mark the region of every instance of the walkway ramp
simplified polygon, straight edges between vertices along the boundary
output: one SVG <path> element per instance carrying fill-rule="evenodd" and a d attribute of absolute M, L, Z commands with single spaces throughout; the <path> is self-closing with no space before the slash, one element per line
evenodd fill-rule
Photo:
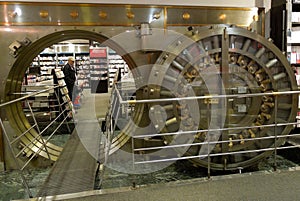
<path fill-rule="evenodd" d="M 88 190 L 94 190 L 94 185 L 95 177 L 97 166 L 97 161 L 93 155 L 86 149 L 84 141 L 88 140 L 88 138 L 83 139 L 83 141 L 78 133 L 78 129 L 74 129 L 74 130 L 64 148 L 58 160 L 54 165 L 51 171 L 39 192 L 37 196 L 44 196 L 64 194 L 80 192 Z M 85 123 L 86 127 L 85 133 L 93 132 L 91 126 L 89 129 L 89 124 Z M 95 146 L 98 140 L 99 139 L 93 139 Z M 97 147 L 98 150 L 99 143 Z"/>
<path fill-rule="evenodd" d="M 100 148 L 103 154 L 103 147 L 100 142 L 102 133 L 100 128 L 98 119 L 104 117 L 107 111 L 110 94 L 109 93 L 103 94 L 91 94 L 89 90 L 85 90 L 82 99 L 81 107 L 79 108 L 74 116 L 75 128 L 58 159 L 55 163 L 49 175 L 37 196 L 43 196 L 75 193 L 94 189 L 95 177 L 97 167 L 100 156 Z"/>

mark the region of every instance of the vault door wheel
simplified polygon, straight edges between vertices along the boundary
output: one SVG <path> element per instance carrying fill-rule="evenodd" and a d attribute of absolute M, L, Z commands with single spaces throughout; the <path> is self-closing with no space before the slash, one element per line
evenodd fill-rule
<path fill-rule="evenodd" d="M 249 140 L 256 138 L 287 134 L 291 131 L 292 126 L 263 127 L 267 125 L 277 123 L 287 123 L 295 120 L 297 105 L 297 95 L 272 96 L 274 95 L 252 96 L 250 94 L 296 90 L 295 76 L 283 54 L 268 40 L 256 34 L 240 28 L 230 27 L 200 28 L 198 33 L 194 33 L 180 38 L 165 51 L 160 56 L 150 75 L 150 81 L 155 79 L 157 86 L 148 86 L 153 92 L 147 98 L 189 97 L 194 95 L 199 96 L 237 94 L 241 97 L 214 99 L 182 100 L 159 104 L 166 111 L 163 117 L 156 116 L 156 125 L 157 131 L 162 133 L 201 130 L 197 133 L 184 135 L 165 135 L 165 144 L 195 143 L 188 148 L 176 150 L 182 155 L 189 156 L 195 165 L 208 167 L 208 157 L 196 157 L 209 152 L 211 154 L 239 152 L 238 154 L 214 156 L 211 157 L 211 168 L 218 169 L 235 169 L 239 167 L 245 167 L 254 165 L 261 159 L 271 154 L 271 152 L 254 150 L 279 146 L 284 142 L 283 138 L 279 139 Z M 202 142 L 209 142 L 215 142 L 207 146 Z M 216 143 L 225 139 L 227 143 Z M 155 105 L 149 105 L 151 111 Z M 244 154 L 243 151 L 252 151 Z"/>

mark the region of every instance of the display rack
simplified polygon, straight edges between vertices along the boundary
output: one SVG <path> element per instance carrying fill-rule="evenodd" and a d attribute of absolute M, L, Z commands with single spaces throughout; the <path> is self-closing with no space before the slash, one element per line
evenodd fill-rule
<path fill-rule="evenodd" d="M 62 109 L 66 109 L 68 117 L 73 117 L 73 115 L 75 112 L 72 101 L 71 100 L 68 94 L 68 90 L 64 79 L 64 74 L 62 70 L 58 68 L 53 70 L 54 82 L 54 84 L 58 84 L 59 86 L 59 87 L 56 92 L 59 97 L 59 104 L 57 108 L 58 111 Z"/>
<path fill-rule="evenodd" d="M 53 90 L 49 90 L 49 91 L 33 96 L 22 102 L 23 111 L 24 111 L 29 122 L 34 122 L 33 119 L 31 111 L 31 109 L 33 113 L 35 118 L 39 120 L 39 122 L 47 122 L 53 120 L 56 116 L 55 107 L 53 107 L 57 104 L 57 100 L 56 98 Z M 22 88 L 22 93 L 30 93 L 38 91 L 47 89 L 47 87 L 52 83 L 43 83 L 45 84 L 35 85 L 23 85 Z M 30 104 L 30 109 L 29 107 Z"/>
<path fill-rule="evenodd" d="M 109 65 L 108 63 L 109 86 L 112 87 L 117 71 L 119 71 L 121 77 L 128 73 L 128 66 L 127 64 L 120 55 L 117 54 L 113 49 L 109 48 L 108 49 L 108 57 Z"/>
<path fill-rule="evenodd" d="M 36 57 L 29 68 L 29 71 L 34 68 L 40 68 L 40 73 L 33 76 L 29 75 L 28 80 L 29 83 L 35 81 L 36 82 L 47 80 L 52 80 L 53 78 L 50 72 L 54 69 L 60 69 L 66 64 L 69 57 L 71 56 L 75 58 L 76 60 L 75 66 L 78 71 L 79 75 L 78 83 L 85 88 L 90 88 L 90 81 L 89 58 L 89 53 L 88 49 L 89 45 L 88 44 L 84 45 L 78 45 L 74 44 L 74 49 L 69 48 L 64 44 L 58 44 L 51 47 L 47 48 Z"/>
<path fill-rule="evenodd" d="M 91 47 L 90 50 L 90 76 L 91 82 L 90 80 L 91 93 L 107 93 L 108 91 L 108 64 L 107 51 L 107 47 Z"/>
<path fill-rule="evenodd" d="M 295 66 L 298 73 L 298 67 L 300 67 L 300 17 L 300 2 L 294 0 L 288 4 L 287 9 L 289 11 L 290 15 L 288 19 L 287 28 L 288 33 L 287 34 L 287 43 L 288 41 L 287 50 L 288 58 L 292 66 Z"/>
<path fill-rule="evenodd" d="M 51 74 L 51 70 L 55 68 L 56 66 L 56 54 L 54 53 L 44 53 L 39 55 L 35 58 L 33 64 L 34 62 L 34 66 L 40 67 L 40 73 L 41 71 L 40 77 L 40 81 L 49 80 L 50 80 L 53 78 Z"/>
<path fill-rule="evenodd" d="M 89 53 L 83 53 L 79 54 L 76 54 L 76 58 L 75 56 L 76 61 L 77 71 L 77 77 L 78 85 L 83 88 L 90 88 L 90 60 Z"/>
<path fill-rule="evenodd" d="M 62 44 L 57 44 L 50 48 L 47 48 L 36 57 L 28 70 L 36 73 L 27 73 L 26 84 L 29 83 L 35 84 L 41 81 L 54 79 L 50 72 L 55 69 L 60 69 L 67 63 L 68 57 L 72 56 L 76 59 L 75 65 L 77 72 L 77 83 L 80 88 L 90 88 L 92 93 L 104 93 L 108 92 L 108 88 L 112 87 L 117 71 L 121 77 L 122 77 L 128 73 L 128 66 L 121 56 L 117 54 L 114 50 L 108 47 L 102 47 L 97 43 L 93 43 L 92 45 L 88 44 L 85 45 L 81 44 L 71 52 L 70 48 L 65 48 L 69 46 Z"/>
<path fill-rule="evenodd" d="M 300 38 L 299 40 L 300 34 L 300 1 L 298 0 L 288 0 L 287 3 L 287 13 L 289 13 L 289 15 L 287 19 L 287 57 L 295 73 L 296 81 L 299 89 L 300 85 Z M 299 121 L 300 123 L 300 95 L 299 97 L 298 110 L 296 118 L 298 123 Z M 296 126 L 299 127 L 299 124 Z"/>

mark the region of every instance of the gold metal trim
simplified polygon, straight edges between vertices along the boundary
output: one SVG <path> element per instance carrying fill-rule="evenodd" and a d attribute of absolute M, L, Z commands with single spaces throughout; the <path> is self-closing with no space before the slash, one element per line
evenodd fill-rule
<path fill-rule="evenodd" d="M 166 24 L 167 28 L 169 26 L 175 26 L 173 27 L 180 26 L 202 26 L 213 25 L 211 24 L 197 24 L 193 23 L 195 24 L 188 23 L 186 24 Z M 247 28 L 246 27 L 249 25 L 244 25 L 236 24 L 236 26 L 241 27 Z"/>
<path fill-rule="evenodd" d="M 164 26 L 163 24 L 164 28 L 165 30 L 167 27 L 167 18 L 168 14 L 167 9 L 168 8 L 164 7 Z"/>
<path fill-rule="evenodd" d="M 49 16 L 49 12 L 46 10 L 41 10 L 39 14 L 41 18 L 47 18 Z"/>
<path fill-rule="evenodd" d="M 0 22 L 0 26 L 7 26 L 5 27 L 14 26 L 121 26 L 128 27 L 140 25 L 139 23 L 132 23 L 122 24 L 110 23 L 92 22 L 84 22 L 86 23 L 80 22 L 22 22 L 24 23 L 12 22 L 10 23 Z"/>
<path fill-rule="evenodd" d="M 129 11 L 126 13 L 127 18 L 129 19 L 133 19 L 135 16 L 135 14 L 133 12 Z"/>
<path fill-rule="evenodd" d="M 106 19 L 108 15 L 107 12 L 103 11 L 99 11 L 99 14 L 98 14 L 101 19 Z"/>
<path fill-rule="evenodd" d="M 74 10 L 70 12 L 70 16 L 74 19 L 78 18 L 79 14 L 77 10 Z"/>
<path fill-rule="evenodd" d="M 182 14 L 182 18 L 185 20 L 191 19 L 189 18 L 191 17 L 190 14 L 188 12 L 186 12 Z"/>
<path fill-rule="evenodd" d="M 226 14 L 220 14 L 219 17 L 220 20 L 224 21 L 226 18 L 227 17 Z"/>
<path fill-rule="evenodd" d="M 0 2 L 0 5 L 16 5 L 45 6 L 66 6 L 87 7 L 123 7 L 128 8 L 129 5 L 123 4 L 102 4 L 82 3 L 58 3 L 50 2 L 52 3 L 46 2 L 33 2 L 35 3 L 29 2 Z M 140 5 L 130 5 L 130 8 L 163 8 L 172 9 L 176 8 L 176 9 L 180 8 L 187 9 L 194 9 L 219 10 L 235 10 L 248 11 L 253 10 L 253 8 L 241 7 L 225 7 L 205 6 L 193 6 L 163 5 L 146 5 L 142 4 Z"/>

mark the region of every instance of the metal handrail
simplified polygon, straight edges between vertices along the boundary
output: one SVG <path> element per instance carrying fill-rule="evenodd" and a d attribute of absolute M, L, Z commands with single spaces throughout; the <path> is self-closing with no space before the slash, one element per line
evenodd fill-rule
<path fill-rule="evenodd" d="M 27 182 L 20 166 L 18 162 L 16 157 L 13 157 L 17 167 L 20 171 L 22 180 L 22 183 L 24 187 L 30 198 L 32 198 L 32 194 L 29 188 L 29 186 Z M 6 139 L 8 142 L 8 146 L 10 149 L 11 153 L 15 156 L 15 154 L 12 146 L 9 142 L 8 134 L 7 133 L 4 126 L 2 121 L 0 117 L 0 125 L 3 130 L 4 135 Z"/>
<path fill-rule="evenodd" d="M 31 156 L 29 160 L 25 163 L 21 169 L 22 170 L 26 167 L 35 156 L 42 151 L 42 147 L 39 147 Z M 45 144 L 47 143 L 57 130 L 63 123 L 68 117 L 66 116 L 64 119 L 50 136 L 45 140 Z M 65 109 L 56 119 L 58 119 L 61 114 L 67 110 Z M 50 155 L 49 158 L 50 160 Z"/>
<path fill-rule="evenodd" d="M 103 168 L 100 174 L 99 188 L 101 188 L 103 181 L 104 174 L 105 168 L 107 163 L 110 150 L 112 141 L 112 136 L 114 136 L 114 134 L 116 126 L 116 121 L 114 126 L 113 124 L 113 119 L 112 115 L 117 107 L 119 112 L 120 105 L 116 105 L 117 101 L 114 99 L 119 98 L 121 98 L 117 95 L 116 97 L 115 93 L 114 93 L 117 87 L 116 88 L 116 83 L 113 83 L 112 88 L 111 96 L 110 96 L 108 112 L 106 115 L 105 119 L 106 123 L 106 140 L 104 150 L 104 157 Z M 117 121 L 117 119 L 114 120 Z"/>
<path fill-rule="evenodd" d="M 149 151 L 159 149 L 165 149 L 174 148 L 187 147 L 203 145 L 214 144 L 219 144 L 233 142 L 240 142 L 245 141 L 243 142 L 250 141 L 261 140 L 265 140 L 274 139 L 291 137 L 300 136 L 300 134 L 294 134 L 292 135 L 281 135 L 275 136 L 259 137 L 251 138 L 239 139 L 227 140 L 209 141 L 194 143 L 178 144 L 161 146 L 140 148 L 135 149 L 132 151 Z M 231 153 L 233 152 L 228 152 Z"/>
<path fill-rule="evenodd" d="M 50 159 L 50 155 L 47 147 L 42 137 L 42 134 L 39 127 L 36 119 L 34 114 L 33 113 L 32 107 L 30 105 L 28 101 L 28 99 L 26 99 L 26 102 L 29 108 L 33 118 L 34 122 L 36 126 L 36 128 L 38 132 L 39 135 L 38 136 L 41 140 L 47 154 L 49 159 Z"/>
<path fill-rule="evenodd" d="M 238 94 L 218 95 L 211 95 L 197 96 L 179 97 L 169 98 L 153 99 L 133 100 L 125 100 L 120 101 L 120 104 L 132 104 L 147 103 L 166 102 L 177 101 L 188 100 L 192 100 L 211 99 L 216 98 L 220 99 L 225 98 L 245 98 L 249 97 L 268 96 L 288 95 L 295 94 L 300 94 L 300 91 L 296 90 L 298 91 L 292 91 L 272 92 L 258 93 L 242 94 Z"/>
<path fill-rule="evenodd" d="M 174 97 L 158 99 L 129 100 L 123 100 L 120 91 L 121 89 L 116 88 L 116 92 L 120 100 L 120 104 L 126 105 L 128 108 L 130 105 L 139 104 L 156 103 L 189 100 L 222 99 L 255 97 L 262 96 L 275 96 L 275 115 L 276 117 L 273 124 L 260 125 L 246 126 L 235 127 L 215 128 L 198 130 L 186 131 L 180 131 L 164 133 L 153 133 L 136 135 L 132 132 L 130 135 L 132 139 L 133 164 L 142 164 L 160 162 L 174 161 L 179 160 L 190 159 L 202 157 L 208 157 L 208 175 L 210 171 L 210 157 L 219 156 L 248 153 L 270 151 L 275 151 L 275 155 L 277 150 L 295 148 L 300 146 L 300 145 L 288 146 L 283 146 L 279 147 L 274 143 L 274 147 L 270 147 L 258 149 L 246 150 L 230 152 L 200 154 L 191 156 L 180 156 L 172 158 L 168 158 L 148 160 L 144 158 L 143 161 L 136 161 L 134 154 L 136 152 L 142 152 L 153 151 L 161 149 L 165 149 L 195 146 L 204 145 L 213 145 L 225 143 L 235 143 L 259 140 L 270 140 L 274 139 L 274 142 L 278 139 L 292 137 L 300 136 L 300 134 L 286 135 L 277 135 L 277 132 L 274 136 L 258 137 L 241 139 L 223 140 L 218 140 L 195 143 L 175 144 L 171 144 L 162 146 L 148 147 L 143 147 L 135 148 L 134 141 L 133 139 L 141 139 L 146 138 L 167 136 L 174 135 L 183 135 L 199 133 L 204 132 L 212 132 L 216 131 L 220 132 L 225 131 L 246 129 L 257 128 L 269 128 L 274 127 L 276 132 L 277 127 L 286 126 L 294 126 L 299 125 L 299 122 L 286 122 L 282 123 L 277 117 L 277 111 L 280 106 L 278 106 L 277 97 L 284 95 L 295 95 L 300 94 L 300 90 L 293 90 L 273 92 L 255 93 L 228 94 L 195 96 L 179 97 Z M 274 160 L 276 160 L 276 155 L 275 157 Z M 276 167 L 276 161 L 275 162 Z"/>
<path fill-rule="evenodd" d="M 53 124 L 65 111 L 67 111 L 66 109 L 62 111 L 51 123 L 47 125 L 43 131 L 38 134 L 40 135 L 37 135 L 34 139 L 33 137 L 33 141 L 32 139 L 29 144 L 26 145 L 28 146 L 24 146 L 16 156 L 17 157 L 19 157 L 23 152 L 25 150 L 28 148 L 30 148 L 29 145 L 34 144 L 35 140 L 38 140 L 38 138 L 42 139 L 41 135 L 42 133 L 43 132 Z M 47 139 L 46 141 L 42 140 L 44 143 L 43 142 L 44 146 L 47 142 Z M 39 152 L 41 149 L 41 147 L 39 147 L 39 149 L 35 152 Z M 65 117 L 64 121 L 61 122 L 64 122 L 65 121 L 67 117 Z M 50 160 L 50 157 L 48 153 L 49 158 Z"/>
<path fill-rule="evenodd" d="M 16 138 L 12 140 L 9 137 L 7 132 L 6 131 L 1 118 L 0 119 L 0 125 L 4 132 L 3 132 L 6 139 L 7 140 L 9 149 L 12 154 L 17 167 L 20 172 L 24 187 L 30 198 L 32 198 L 32 194 L 29 188 L 29 186 L 27 182 L 23 173 L 23 171 L 28 164 L 32 161 L 32 159 L 44 149 L 47 153 L 49 160 L 51 159 L 50 155 L 47 148 L 47 144 L 50 139 L 54 134 L 66 120 L 68 116 L 65 116 L 64 118 L 57 127 L 45 141 L 42 137 L 42 133 L 43 133 L 59 118 L 65 113 L 66 109 L 62 110 L 60 102 L 59 104 L 61 113 L 49 124 L 41 132 L 38 126 L 38 122 L 36 120 L 32 109 L 28 103 L 31 114 L 33 117 L 34 121 L 34 125 L 27 129 Z M 61 86 L 57 85 L 52 85 L 54 86 L 49 87 L 46 89 L 35 91 L 29 93 L 12 93 L 12 95 L 23 95 L 25 94 L 25 96 L 20 97 L 10 101 L 3 103 L 0 104 L 0 108 L 23 101 L 27 101 L 27 99 L 51 90 L 53 89 L 57 100 L 59 101 L 58 94 L 55 92 L 54 88 L 55 89 Z M 12 144 L 16 143 L 19 140 L 33 129 L 35 128 L 36 126 L 37 128 L 38 135 L 35 136 L 33 140 L 31 140 L 29 144 L 24 145 L 24 146 L 20 152 L 16 154 L 13 149 Z M 22 167 L 17 159 L 26 149 L 31 150 L 32 145 L 36 140 L 41 139 L 43 146 L 41 146 L 31 154 L 31 156 L 25 163 Z"/>
<path fill-rule="evenodd" d="M 31 93 L 25 96 L 23 96 L 19 98 L 0 104 L 0 108 L 11 104 L 16 103 L 18 102 L 26 99 L 37 95 L 51 90 L 60 87 L 57 85 L 54 86 L 47 89 L 42 90 L 34 92 Z M 12 93 L 12 95 L 16 94 L 15 95 L 18 93 Z"/>
<path fill-rule="evenodd" d="M 224 131 L 237 130 L 255 128 L 273 127 L 278 126 L 276 127 L 291 125 L 297 125 L 300 123 L 296 122 L 293 122 L 289 123 L 280 123 L 268 124 L 257 126 L 252 126 L 236 127 L 224 128 L 206 129 L 198 130 L 174 132 L 161 133 L 157 133 L 142 135 L 134 135 L 131 137 L 139 139 L 153 137 L 158 137 L 170 135 L 187 134 L 191 134 L 204 132 L 217 131 Z"/>
<path fill-rule="evenodd" d="M 14 144 L 16 142 L 28 132 L 33 129 L 36 125 L 35 123 L 34 125 L 33 125 L 28 129 L 24 132 L 20 134 L 20 135 L 10 142 L 10 144 Z"/>
<path fill-rule="evenodd" d="M 135 162 L 135 164 L 140 164 L 155 163 L 173 161 L 184 160 L 188 159 L 201 158 L 219 156 L 232 155 L 236 154 L 255 153 L 260 152 L 273 151 L 276 149 L 280 150 L 285 149 L 296 148 L 300 148 L 300 145 L 293 145 L 289 146 L 276 147 L 272 147 L 261 149 L 252 150 L 240 151 L 231 152 L 213 153 L 204 154 L 192 156 L 186 156 L 170 158 L 165 159 L 147 160 L 146 160 Z"/>

